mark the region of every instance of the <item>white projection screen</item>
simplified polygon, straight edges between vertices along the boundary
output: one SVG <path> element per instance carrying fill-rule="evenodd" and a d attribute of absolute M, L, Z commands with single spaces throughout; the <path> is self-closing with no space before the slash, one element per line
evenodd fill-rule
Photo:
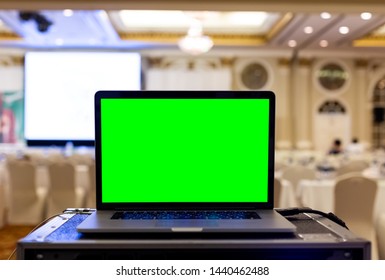
<path fill-rule="evenodd" d="M 46 146 L 56 145 L 61 146 L 70 141 L 75 145 L 93 146 L 94 142 L 94 93 L 99 90 L 141 90 L 141 59 L 139 53 L 119 52 L 90 52 L 56 51 L 44 52 L 34 51 L 25 53 L 25 75 L 24 86 L 25 94 L 24 105 L 24 137 L 28 146 Z"/>

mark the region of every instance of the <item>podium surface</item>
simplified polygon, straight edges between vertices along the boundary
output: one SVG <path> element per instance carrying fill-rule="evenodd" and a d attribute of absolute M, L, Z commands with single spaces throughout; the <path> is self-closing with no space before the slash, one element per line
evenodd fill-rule
<path fill-rule="evenodd" d="M 108 259 L 112 260 L 131 259 L 172 259 L 189 260 L 210 259 L 287 260 L 301 260 L 310 259 L 317 260 L 328 259 L 357 260 L 370 259 L 371 251 L 371 245 L 370 241 L 360 238 L 345 228 L 324 217 L 314 214 L 301 214 L 287 217 L 297 228 L 297 233 L 273 234 L 208 234 L 198 233 L 184 234 L 180 233 L 156 234 L 81 234 L 76 231 L 76 226 L 84 220 L 89 214 L 73 209 L 68 209 L 61 214 L 52 219 L 25 237 L 19 240 L 17 244 L 17 259 L 23 260 L 47 260 Z"/>

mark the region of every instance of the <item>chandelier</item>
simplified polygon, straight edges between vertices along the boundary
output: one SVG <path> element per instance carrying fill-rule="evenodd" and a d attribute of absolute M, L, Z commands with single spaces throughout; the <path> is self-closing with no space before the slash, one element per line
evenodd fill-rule
<path fill-rule="evenodd" d="M 189 29 L 187 35 L 181 38 L 178 42 L 179 47 L 182 51 L 192 55 L 199 55 L 207 52 L 213 47 L 213 43 L 212 39 L 208 36 L 203 35 L 202 24 L 200 20 L 194 19 L 191 24 Z"/>

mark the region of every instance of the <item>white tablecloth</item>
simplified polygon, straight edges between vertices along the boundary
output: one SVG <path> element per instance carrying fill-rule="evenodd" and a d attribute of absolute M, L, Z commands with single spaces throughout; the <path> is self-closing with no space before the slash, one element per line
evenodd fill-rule
<path fill-rule="evenodd" d="M 296 200 L 295 193 L 294 189 L 292 185 L 289 181 L 282 179 L 280 179 L 282 186 L 281 194 L 279 202 L 279 208 L 283 208 L 298 207 Z"/>

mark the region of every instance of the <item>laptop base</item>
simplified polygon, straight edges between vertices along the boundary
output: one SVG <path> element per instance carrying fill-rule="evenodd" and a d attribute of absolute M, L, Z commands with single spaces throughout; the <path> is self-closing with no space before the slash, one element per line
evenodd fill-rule
<path fill-rule="evenodd" d="M 274 210 L 258 210 L 257 212 L 261 219 L 226 219 L 220 220 L 216 219 L 212 220 L 209 219 L 205 220 L 198 219 L 194 220 L 184 220 L 180 219 L 160 220 L 155 219 L 145 220 L 118 220 L 110 219 L 116 211 L 104 211 L 98 210 L 93 213 L 79 225 L 77 227 L 77 231 L 83 233 L 149 233 L 153 232 L 160 233 L 165 233 L 169 232 L 176 233 L 236 233 L 292 233 L 296 231 L 296 227 L 290 222 Z"/>

